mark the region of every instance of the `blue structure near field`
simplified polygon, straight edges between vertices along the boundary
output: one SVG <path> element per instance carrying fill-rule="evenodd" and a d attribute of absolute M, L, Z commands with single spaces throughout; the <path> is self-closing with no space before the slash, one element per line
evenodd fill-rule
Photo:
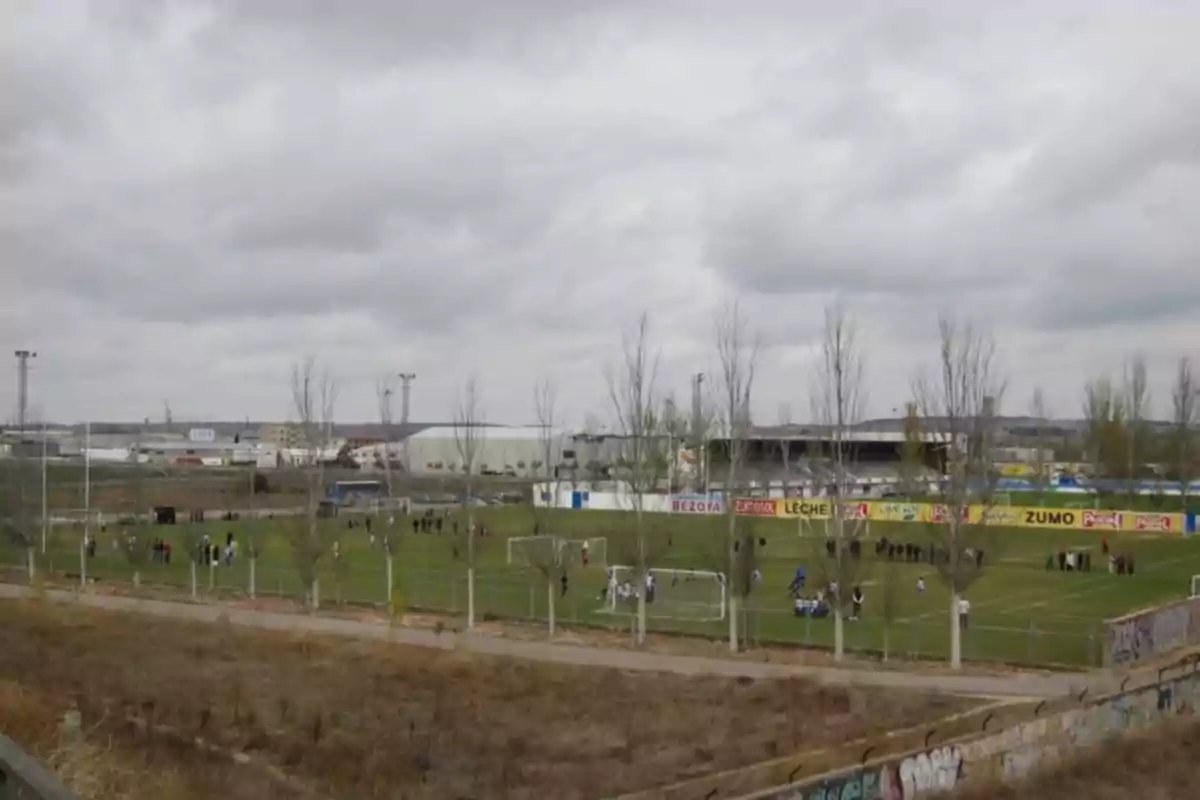
<path fill-rule="evenodd" d="M 338 505 L 352 505 L 364 500 L 370 500 L 387 497 L 388 493 L 384 482 L 377 480 L 349 480 L 336 482 L 328 489 L 327 500 Z"/>

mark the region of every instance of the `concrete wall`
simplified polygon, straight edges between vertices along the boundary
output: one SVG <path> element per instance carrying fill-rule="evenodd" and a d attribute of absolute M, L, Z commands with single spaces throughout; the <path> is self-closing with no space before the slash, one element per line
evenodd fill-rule
<path fill-rule="evenodd" d="M 1145 729 L 1172 717 L 1193 714 L 1200 701 L 1200 672 L 1191 673 L 1056 713 L 1038 717 L 996 733 L 982 734 L 823 776 L 803 782 L 750 795 L 742 800 L 913 800 L 969 785 L 998 780 L 1010 784 L 1076 756 L 1079 750 L 1125 733 Z"/>
<path fill-rule="evenodd" d="M 1155 658 L 1178 648 L 1200 643 L 1200 596 L 1138 612 L 1113 620 L 1108 621 L 1104 654 L 1105 665 L 1111 667 L 1129 666 Z"/>
<path fill-rule="evenodd" d="M 77 795 L 67 790 L 36 760 L 29 756 L 7 737 L 0 735 L 0 800 L 78 800 Z"/>

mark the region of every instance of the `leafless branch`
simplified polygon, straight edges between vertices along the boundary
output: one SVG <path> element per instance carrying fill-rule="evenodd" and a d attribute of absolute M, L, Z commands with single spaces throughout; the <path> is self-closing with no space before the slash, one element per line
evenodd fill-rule
<path fill-rule="evenodd" d="M 306 512 L 302 521 L 289 527 L 289 541 L 301 580 L 306 588 L 310 608 L 317 609 L 320 604 L 319 581 L 319 565 L 336 538 L 336 529 L 320 522 L 320 507 L 324 494 L 325 461 L 333 441 L 334 411 L 338 393 L 337 382 L 327 370 L 319 370 L 315 357 L 309 356 L 293 366 L 291 386 L 293 409 L 296 414 L 303 456 L 306 482 Z"/>
<path fill-rule="evenodd" d="M 642 586 L 647 572 L 666 551 L 659 526 L 648 524 L 645 512 L 646 496 L 658 490 L 668 470 L 667 442 L 662 430 L 662 406 L 657 390 L 658 353 L 651 348 L 649 316 L 643 313 L 633 329 L 622 336 L 622 357 L 617 366 L 608 370 L 606 380 L 617 431 L 621 439 L 621 453 L 617 460 L 617 475 L 626 483 L 628 500 L 634 515 L 634 526 L 631 539 L 620 534 L 617 543 L 621 558 L 629 561 L 634 570 L 638 586 Z M 645 593 L 639 591 L 637 637 L 639 643 L 645 640 Z"/>
<path fill-rule="evenodd" d="M 961 666 L 961 632 L 957 624 L 957 604 L 963 592 L 983 574 L 982 541 L 989 541 L 987 521 L 994 509 L 997 476 L 993 463 L 994 420 L 1006 386 L 999 369 L 993 337 L 972 325 L 944 315 L 939 322 L 939 357 L 936 378 L 918 379 L 914 386 L 917 403 L 924 419 L 926 431 L 945 453 L 945 469 L 937 490 L 945 518 L 929 527 L 935 543 L 934 565 L 951 594 L 951 662 L 954 669 Z M 975 525 L 968 512 L 972 506 L 982 507 L 983 518 Z"/>
<path fill-rule="evenodd" d="M 457 556 L 466 562 L 468 586 L 468 627 L 474 627 L 474 602 L 475 539 L 478 534 L 475 517 L 475 480 L 479 467 L 479 460 L 486 438 L 486 423 L 481 394 L 477 378 L 471 375 L 465 382 L 457 400 L 453 424 L 455 443 L 465 476 L 465 493 L 463 502 L 466 512 L 466 524 L 459 532 L 460 539 L 455 548 Z"/>
<path fill-rule="evenodd" d="M 837 303 L 826 308 L 817 383 L 813 395 L 814 418 L 821 424 L 830 440 L 832 479 L 830 483 L 832 557 L 818 558 L 817 562 L 828 583 L 836 583 L 838 591 L 830 595 L 835 625 L 835 659 L 842 659 L 844 651 L 843 615 L 850 602 L 851 590 L 863 577 L 863 562 L 851 554 L 851 536 L 846 529 L 845 511 L 855 453 L 854 444 L 849 434 L 853 426 L 861 420 L 865 406 L 862 353 L 858 343 L 857 330 L 844 305 Z"/>
<path fill-rule="evenodd" d="M 1195 473 L 1195 428 L 1197 420 L 1197 403 L 1200 391 L 1197 387 L 1190 360 L 1185 357 L 1179 360 L 1172 390 L 1172 401 L 1173 423 L 1171 452 L 1175 477 L 1180 486 L 1182 507 L 1187 508 L 1191 482 Z"/>

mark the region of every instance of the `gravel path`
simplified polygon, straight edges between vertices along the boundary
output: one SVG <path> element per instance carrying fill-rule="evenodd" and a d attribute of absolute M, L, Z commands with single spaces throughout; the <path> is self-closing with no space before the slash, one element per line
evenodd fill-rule
<path fill-rule="evenodd" d="M 880 670 L 862 670 L 791 664 L 779 664 L 550 643 L 458 632 L 446 632 L 389 626 L 381 623 L 236 608 L 221 604 L 195 604 L 56 590 L 39 591 L 11 584 L 0 584 L 0 600 L 41 597 L 53 602 L 211 623 L 223 618 L 236 625 L 277 631 L 306 632 L 382 640 L 404 645 L 498 655 L 561 664 L 608 667 L 634 671 L 655 671 L 689 675 L 710 675 L 758 679 L 800 677 L 836 685 L 854 685 L 1003 698 L 1051 698 L 1088 689 L 1091 694 L 1116 688 L 1113 677 L 1099 674 L 1015 674 L 999 676 L 942 675 Z"/>

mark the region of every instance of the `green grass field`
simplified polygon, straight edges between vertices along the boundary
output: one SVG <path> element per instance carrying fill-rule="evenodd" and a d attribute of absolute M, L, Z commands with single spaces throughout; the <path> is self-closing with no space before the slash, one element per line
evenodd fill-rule
<path fill-rule="evenodd" d="M 987 570 L 966 593 L 972 604 L 970 629 L 964 633 L 964 657 L 972 661 L 1097 666 L 1102 658 L 1103 620 L 1187 595 L 1191 575 L 1200 574 L 1200 540 L 1126 533 L 1109 535 L 1114 550 L 1135 555 L 1138 570 L 1134 576 L 1109 575 L 1097 533 L 986 529 Z M 882 653 L 886 636 L 889 652 L 896 658 L 943 658 L 948 650 L 948 596 L 931 565 L 890 562 L 876 557 L 870 542 L 864 547 L 862 580 L 866 599 L 864 619 L 846 624 L 847 649 L 859 652 Z M 755 537 L 767 542 L 757 553 L 764 580 L 750 595 L 744 625 L 752 641 L 818 647 L 832 645 L 833 620 L 795 618 L 787 588 L 797 566 L 806 565 L 811 586 L 820 578 L 824 538 L 800 535 L 795 520 L 743 519 Z M 507 565 L 507 537 L 531 535 L 535 517 L 527 507 L 490 507 L 476 510 L 477 519 L 489 529 L 489 536 L 477 538 L 476 611 L 480 619 L 546 620 L 547 588 L 539 570 Z M 448 519 L 442 533 L 412 533 L 411 520 L 398 516 L 394 530 L 403 533 L 396 548 L 395 579 L 402 604 L 406 608 L 464 614 L 467 595 L 464 563 L 453 558 L 454 540 Z M 209 522 L 192 528 L 222 542 L 231 530 L 242 545 L 242 555 L 233 566 L 199 570 L 199 591 L 241 592 L 249 585 L 245 545 L 252 540 L 261 554 L 256 567 L 258 594 L 300 597 L 302 589 L 283 527 L 298 521 Z M 325 558 L 322 568 L 322 596 L 325 603 L 388 604 L 383 547 L 370 547 L 364 527 L 347 528 L 347 518 L 322 521 L 340 541 L 341 561 Z M 726 521 L 721 517 L 647 514 L 651 540 L 662 545 L 661 567 L 718 571 Z M 541 530 L 566 538 L 604 537 L 608 563 L 630 563 L 620 555 L 631 543 L 632 517 L 618 511 L 542 511 Z M 559 623 L 629 629 L 629 615 L 612 612 L 599 598 L 605 579 L 601 564 L 585 569 L 576 564 L 569 574 L 569 591 L 557 601 Z M 161 536 L 173 544 L 173 564 L 144 564 L 139 570 L 144 584 L 189 585 L 184 525 L 143 527 L 138 537 Z M 80 528 L 56 527 L 39 569 L 78 576 Z M 88 561 L 88 575 L 102 581 L 130 581 L 132 565 L 111 543 L 120 534 L 112 524 L 100 537 L 97 557 Z M 727 636 L 727 621 L 671 618 L 669 602 L 658 602 L 648 623 L 651 630 L 717 637 Z M 1070 547 L 1092 547 L 1094 568 L 1089 574 L 1045 570 L 1048 553 Z M 923 525 L 872 523 L 870 537 L 926 544 L 935 533 Z M 708 598 L 712 584 L 694 585 L 660 585 L 661 599 L 688 592 Z M 892 587 L 894 619 L 886 625 L 879 606 L 887 587 Z M 7 542 L 0 543 L 0 563 L 18 564 L 24 557 Z M 923 575 L 928 589 L 919 595 L 914 587 Z"/>

